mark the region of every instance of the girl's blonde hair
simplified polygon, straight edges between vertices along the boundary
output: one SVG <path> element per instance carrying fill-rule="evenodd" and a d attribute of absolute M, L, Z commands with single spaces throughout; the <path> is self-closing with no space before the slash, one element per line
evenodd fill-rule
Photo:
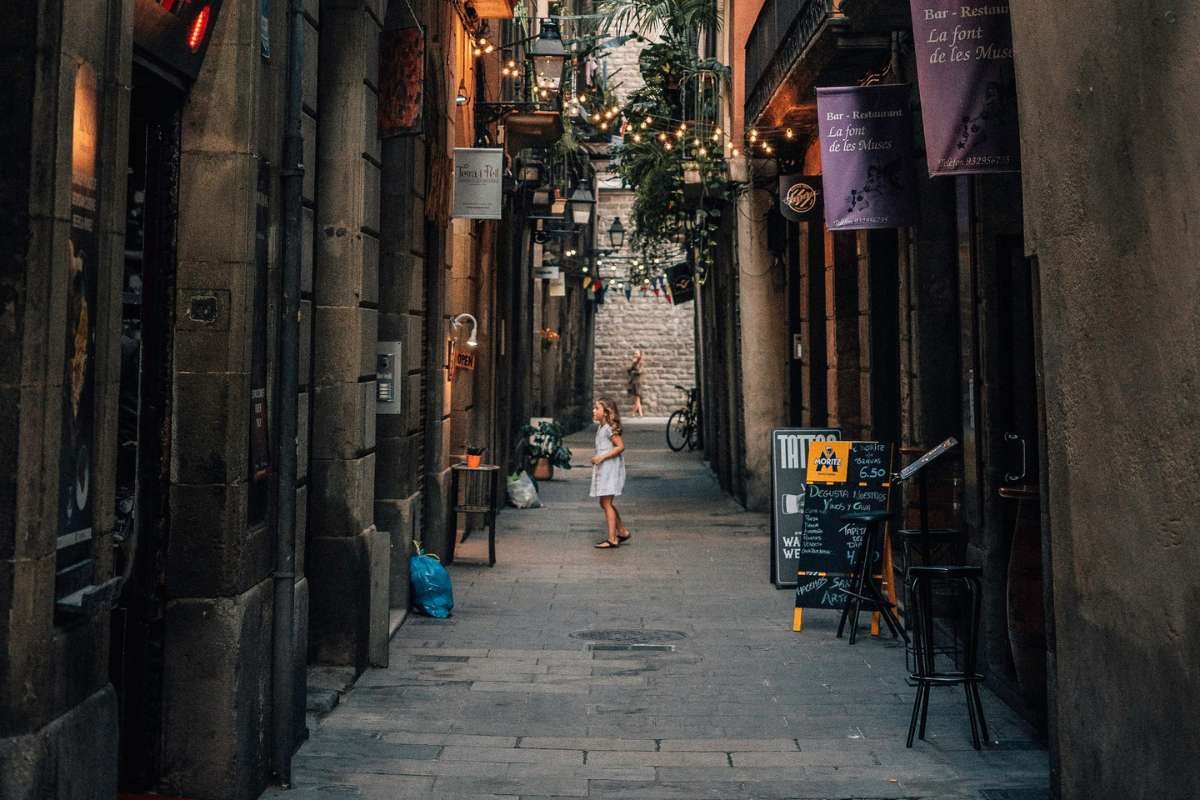
<path fill-rule="evenodd" d="M 619 410 L 617 406 L 613 400 L 607 397 L 599 397 L 596 401 L 602 409 L 603 424 L 608 424 L 614 435 L 621 435 L 622 429 Z"/>

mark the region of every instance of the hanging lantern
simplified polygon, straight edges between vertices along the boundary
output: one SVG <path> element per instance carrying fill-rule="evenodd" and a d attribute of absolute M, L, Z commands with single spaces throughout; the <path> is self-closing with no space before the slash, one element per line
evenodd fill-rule
<path fill-rule="evenodd" d="M 532 63 L 536 86 L 543 97 L 545 92 L 557 92 L 561 86 L 567 57 L 567 53 L 562 41 L 557 22 L 551 19 L 542 19 L 540 27 L 540 31 L 529 51 L 529 57 Z"/>
<path fill-rule="evenodd" d="M 570 197 L 570 221 L 577 225 L 587 225 L 591 220 L 592 207 L 595 203 L 595 199 L 592 193 L 584 183 L 578 183 Z"/>
<path fill-rule="evenodd" d="M 625 230 L 620 218 L 615 216 L 608 232 L 610 247 L 614 250 L 620 250 L 623 246 L 624 242 Z"/>

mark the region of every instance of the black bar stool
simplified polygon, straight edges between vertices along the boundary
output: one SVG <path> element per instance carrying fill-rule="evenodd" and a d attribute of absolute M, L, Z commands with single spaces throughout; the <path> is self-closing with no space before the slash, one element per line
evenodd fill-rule
<path fill-rule="evenodd" d="M 874 575 L 873 555 L 879 551 L 883 538 L 883 525 L 895 515 L 886 511 L 854 512 L 840 516 L 842 521 L 866 526 L 866 530 L 850 570 L 851 588 L 841 590 L 848 596 L 837 629 L 837 637 L 841 638 L 848 619 L 850 623 L 850 645 L 855 644 L 861 610 L 878 611 L 890 629 L 893 638 L 901 637 L 908 643 L 908 637 L 895 615 L 892 604 L 885 596 Z"/>
<path fill-rule="evenodd" d="M 935 686 L 964 685 L 974 749 L 981 750 L 980 735 L 984 740 L 989 739 L 979 689 L 984 677 L 978 670 L 978 644 L 981 610 L 981 568 L 976 566 L 911 566 L 907 572 L 907 596 L 912 609 L 914 670 L 909 676 L 917 686 L 906 744 L 910 749 L 919 724 L 920 739 L 925 738 L 930 689 Z M 952 642 L 938 644 L 934 597 L 940 597 L 952 611 Z M 938 655 L 954 660 L 952 668 L 938 669 Z"/>

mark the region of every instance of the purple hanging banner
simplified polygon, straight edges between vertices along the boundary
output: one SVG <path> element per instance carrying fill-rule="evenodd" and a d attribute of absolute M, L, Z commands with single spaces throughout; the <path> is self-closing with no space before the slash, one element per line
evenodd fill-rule
<path fill-rule="evenodd" d="M 817 88 L 817 104 L 826 226 L 830 231 L 902 227 L 913 224 L 915 216 L 911 163 L 912 133 L 909 106 L 910 87 L 906 85 L 878 85 L 865 87 Z"/>
<path fill-rule="evenodd" d="M 977 174 L 1019 171 L 1019 137 L 1012 40 L 1008 3 L 1000 0 L 992 4 L 966 5 L 960 0 L 910 0 L 929 175 Z"/>

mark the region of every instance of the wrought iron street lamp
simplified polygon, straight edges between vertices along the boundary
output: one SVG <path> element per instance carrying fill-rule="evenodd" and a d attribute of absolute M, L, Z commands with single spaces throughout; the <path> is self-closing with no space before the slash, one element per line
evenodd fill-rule
<path fill-rule="evenodd" d="M 567 57 L 567 52 L 563 44 L 557 22 L 551 19 L 541 20 L 540 32 L 528 52 L 532 65 L 537 89 L 546 92 L 556 92 L 561 88 Z"/>
<path fill-rule="evenodd" d="M 619 217 L 615 217 L 608 231 L 609 243 L 612 250 L 617 251 L 623 247 L 625 234 L 625 229 Z"/>
<path fill-rule="evenodd" d="M 570 197 L 570 220 L 576 225 L 587 225 L 591 218 L 592 207 L 595 203 L 595 199 L 592 193 L 584 183 L 577 183 L 575 188 Z"/>

